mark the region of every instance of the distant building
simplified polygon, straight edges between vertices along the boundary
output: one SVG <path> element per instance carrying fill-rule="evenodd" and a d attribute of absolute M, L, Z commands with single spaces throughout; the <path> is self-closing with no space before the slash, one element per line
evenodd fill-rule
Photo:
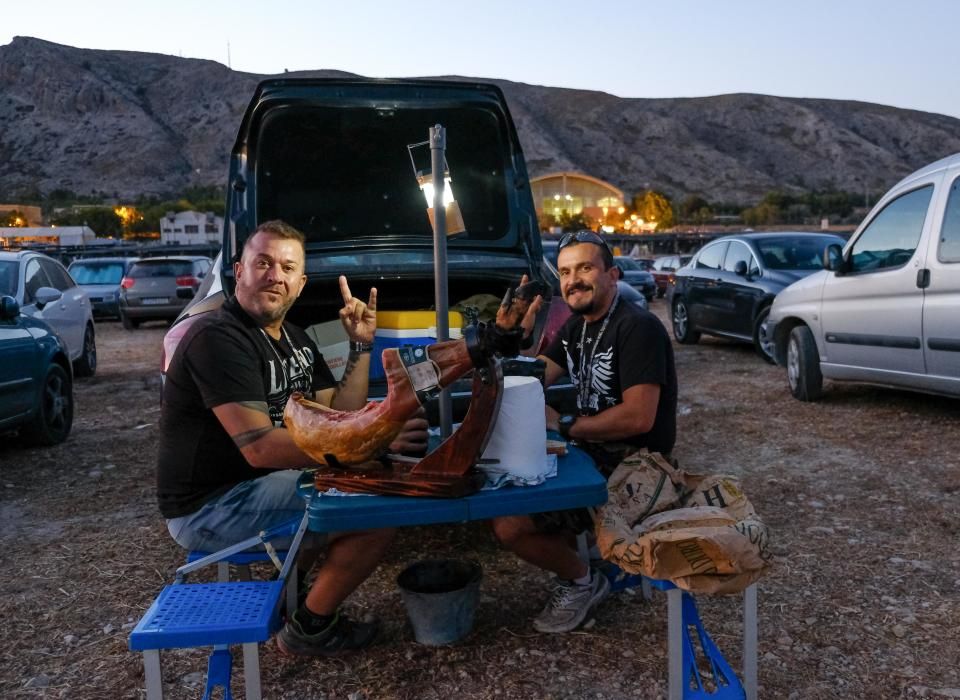
<path fill-rule="evenodd" d="M 223 218 L 215 215 L 211 212 L 184 211 L 179 213 L 169 212 L 160 220 L 160 235 L 161 243 L 170 244 L 220 243 L 223 229 Z"/>
<path fill-rule="evenodd" d="M 52 227 L 0 227 L 0 247 L 39 246 L 56 246 L 60 247 L 86 245 L 98 242 L 94 231 L 86 226 L 64 226 Z"/>
<path fill-rule="evenodd" d="M 22 226 L 40 227 L 43 223 L 41 207 L 37 206 L 16 204 L 0 204 L 0 218 L 4 218 L 11 213 L 18 212 L 24 219 Z"/>
<path fill-rule="evenodd" d="M 532 178 L 530 182 L 533 197 L 538 216 L 545 214 L 559 217 L 565 210 L 569 215 L 584 214 L 596 223 L 612 224 L 620 228 L 624 212 L 624 195 L 623 191 L 604 181 L 586 174 L 571 172 L 558 172 Z"/>

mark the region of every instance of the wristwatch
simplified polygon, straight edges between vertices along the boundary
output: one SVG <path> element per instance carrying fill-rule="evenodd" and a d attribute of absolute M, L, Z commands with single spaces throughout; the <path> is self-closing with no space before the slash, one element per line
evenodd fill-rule
<path fill-rule="evenodd" d="M 558 430 L 564 439 L 569 440 L 570 439 L 570 431 L 577 420 L 577 415 L 573 414 L 563 414 L 558 419 Z"/>

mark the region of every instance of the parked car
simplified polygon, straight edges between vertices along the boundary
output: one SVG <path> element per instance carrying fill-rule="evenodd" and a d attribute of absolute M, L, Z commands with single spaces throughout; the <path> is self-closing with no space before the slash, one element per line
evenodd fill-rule
<path fill-rule="evenodd" d="M 646 270 L 635 260 L 627 256 L 615 256 L 614 261 L 623 273 L 621 279 L 642 294 L 648 302 L 653 300 L 656 290 L 656 284 L 651 273 Z"/>
<path fill-rule="evenodd" d="M 624 302 L 631 303 L 645 310 L 649 310 L 649 304 L 647 298 L 641 293 L 621 279 L 617 284 L 619 293 L 621 298 Z"/>
<path fill-rule="evenodd" d="M 767 325 L 774 341 L 777 362 L 786 367 L 790 391 L 798 400 L 813 401 L 823 394 L 823 378 L 862 382 L 960 397 L 960 176 L 960 153 L 930 164 L 905 178 L 880 199 L 844 247 L 832 245 L 827 249 L 826 269 L 810 276 L 781 293 L 774 303 Z"/>
<path fill-rule="evenodd" d="M 225 229 L 221 253 L 194 299 L 164 338 L 164 365 L 193 320 L 218 307 L 235 286 L 230 262 L 261 221 L 282 218 L 307 236 L 307 284 L 287 318 L 303 328 L 337 319 L 342 297 L 338 288 L 338 275 L 346 275 L 354 294 L 363 299 L 375 284 L 380 310 L 424 310 L 434 307 L 433 235 L 423 197 L 412 169 L 408 146 L 426 141 L 430 127 L 440 122 L 448 132 L 447 160 L 455 193 L 467 231 L 447 241 L 449 305 L 479 294 L 500 297 L 526 273 L 532 280 L 551 284 L 543 259 L 536 212 L 529 187 L 518 187 L 529 180 L 518 136 L 501 89 L 489 84 L 418 80 L 315 79 L 273 79 L 260 83 L 242 119 L 231 157 L 226 210 L 232 212 L 230 226 Z M 536 321 L 534 346 L 525 353 L 535 354 L 547 337 L 543 333 L 549 315 L 566 313 L 566 304 L 547 299 Z M 453 386 L 455 417 L 471 395 L 468 381 Z M 387 392 L 384 380 L 371 381 L 370 394 L 379 397 Z"/>
<path fill-rule="evenodd" d="M 170 257 L 143 258 L 133 264 L 122 279 L 119 304 L 120 317 L 124 327 L 129 330 L 137 328 L 143 321 L 158 320 L 175 320 L 193 298 L 212 265 L 212 260 L 203 256 L 168 256 Z"/>
<path fill-rule="evenodd" d="M 648 271 L 652 271 L 655 260 L 654 258 L 640 257 L 635 257 L 631 256 L 634 261 L 639 265 L 641 269 Z"/>
<path fill-rule="evenodd" d="M 663 298 L 668 291 L 672 289 L 675 283 L 675 271 L 688 263 L 692 256 L 688 255 L 665 255 L 655 259 L 650 271 L 653 276 L 657 286 L 657 296 Z"/>
<path fill-rule="evenodd" d="M 69 265 L 68 271 L 75 281 L 87 294 L 90 301 L 95 319 L 107 317 L 114 318 L 119 317 L 119 300 L 122 280 L 131 266 L 139 258 L 131 257 L 97 257 L 75 260 Z"/>
<path fill-rule="evenodd" d="M 87 377 L 95 374 L 97 363 L 96 337 L 91 305 L 85 291 L 77 285 L 64 266 L 49 256 L 30 250 L 0 250 L 0 295 L 12 296 L 16 301 L 23 316 L 28 316 L 44 321 L 60 336 L 66 345 L 74 376 Z"/>
<path fill-rule="evenodd" d="M 673 334 L 679 343 L 696 343 L 704 333 L 752 343 L 760 357 L 769 362 L 774 362 L 772 341 L 767 332 L 767 319 L 775 296 L 792 283 L 821 269 L 824 250 L 830 245 L 841 245 L 845 239 L 832 234 L 793 232 L 747 233 L 719 238 L 705 245 L 688 264 L 675 272 L 676 280 L 671 300 Z"/>
<path fill-rule="evenodd" d="M 22 438 L 29 443 L 39 445 L 52 445 L 64 441 L 70 433 L 73 416 L 72 370 L 66 345 L 47 323 L 35 317 L 21 313 L 20 305 L 13 296 L 6 294 L 10 286 L 5 286 L 0 297 L 0 432 L 19 429 Z M 5 262 L 0 262 L 0 270 L 4 269 Z"/>

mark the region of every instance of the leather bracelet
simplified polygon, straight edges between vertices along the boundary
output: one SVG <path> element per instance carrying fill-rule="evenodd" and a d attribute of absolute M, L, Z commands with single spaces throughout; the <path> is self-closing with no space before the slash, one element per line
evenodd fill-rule
<path fill-rule="evenodd" d="M 372 352 L 373 348 L 373 343 L 369 343 L 360 341 L 350 341 L 349 345 L 349 349 L 351 353 L 368 353 Z"/>

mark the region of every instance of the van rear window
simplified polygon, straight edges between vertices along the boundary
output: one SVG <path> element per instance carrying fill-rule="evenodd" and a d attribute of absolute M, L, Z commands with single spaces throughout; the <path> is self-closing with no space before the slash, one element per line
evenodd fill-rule
<path fill-rule="evenodd" d="M 394 239 L 399 236 L 433 239 L 424 196 L 419 188 L 407 146 L 427 140 L 429 127 L 440 122 L 447 130 L 447 158 L 453 189 L 470 239 L 497 240 L 508 232 L 509 218 L 503 158 L 509 147 L 497 112 L 481 107 L 435 108 L 427 104 L 417 109 L 292 107 L 270 114 L 261 127 L 257 149 L 257 220 L 282 219 L 305 233 L 309 241 L 324 241 Z M 414 150 L 423 159 L 417 167 L 429 167 L 429 146 Z"/>

